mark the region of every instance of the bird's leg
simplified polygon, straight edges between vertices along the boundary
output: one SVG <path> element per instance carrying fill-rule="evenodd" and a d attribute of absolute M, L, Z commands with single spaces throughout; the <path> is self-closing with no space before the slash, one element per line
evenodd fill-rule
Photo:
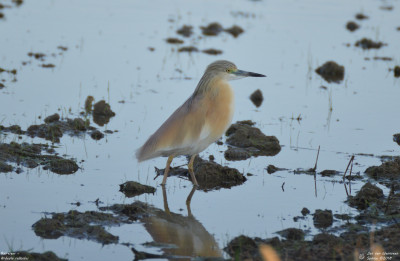
<path fill-rule="evenodd" d="M 193 155 L 192 155 L 188 165 L 188 169 L 191 176 L 192 181 L 194 184 L 194 185 L 198 187 L 199 186 L 194 173 L 193 167 L 193 163 L 195 158 L 197 154 Z"/>
<path fill-rule="evenodd" d="M 170 155 L 172 156 L 169 156 L 166 164 L 166 167 L 164 171 L 164 175 L 163 180 L 161 184 L 161 185 L 165 185 L 166 184 L 167 176 L 168 178 L 168 173 L 170 169 L 170 165 L 174 157 L 174 155 Z"/>
<path fill-rule="evenodd" d="M 170 210 L 168 204 L 167 198 L 167 194 L 165 186 L 162 186 L 163 194 L 164 205 L 164 209 L 167 214 L 170 214 Z"/>
<path fill-rule="evenodd" d="M 196 186 L 193 186 L 192 190 L 191 191 L 186 200 L 186 203 L 188 212 L 188 216 L 192 216 L 190 204 L 191 204 L 191 200 L 196 190 Z"/>

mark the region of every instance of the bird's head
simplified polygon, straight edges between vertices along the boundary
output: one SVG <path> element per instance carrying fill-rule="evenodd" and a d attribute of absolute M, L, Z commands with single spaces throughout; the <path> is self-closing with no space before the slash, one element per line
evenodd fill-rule
<path fill-rule="evenodd" d="M 220 77 L 226 80 L 233 80 L 240 79 L 246 77 L 265 77 L 267 76 L 261 74 L 240 70 L 238 69 L 234 63 L 224 60 L 220 60 L 210 64 L 207 68 L 205 74 L 207 74 L 211 75 L 215 77 Z"/>

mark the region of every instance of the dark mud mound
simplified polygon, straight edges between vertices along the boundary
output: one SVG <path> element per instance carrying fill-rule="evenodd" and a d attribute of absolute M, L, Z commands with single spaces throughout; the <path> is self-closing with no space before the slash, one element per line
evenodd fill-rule
<path fill-rule="evenodd" d="M 237 237 L 230 241 L 226 247 L 225 246 L 224 251 L 228 253 L 235 260 L 262 260 L 259 254 L 258 245 L 255 240 L 249 237 L 242 235 Z"/>
<path fill-rule="evenodd" d="M 189 52 L 187 53 L 197 52 L 199 51 L 198 48 L 197 48 L 193 46 L 187 46 L 185 47 L 180 48 L 179 47 L 178 52 Z"/>
<path fill-rule="evenodd" d="M 111 214 L 92 211 L 87 211 L 83 213 L 75 210 L 72 210 L 67 213 L 52 213 L 52 218 L 43 218 L 32 225 L 34 231 L 36 235 L 46 239 L 56 239 L 62 236 L 66 236 L 79 239 L 85 239 L 95 241 L 104 244 L 118 243 L 119 237 L 111 234 L 104 229 L 104 226 L 114 226 L 123 223 L 130 223 L 124 218 L 116 217 Z"/>
<path fill-rule="evenodd" d="M 56 254 L 50 251 L 44 252 L 45 253 L 40 253 L 24 251 L 15 251 L 17 252 L 4 253 L 0 253 L 0 260 L 20 260 L 49 261 L 67 261 L 68 259 L 59 258 Z"/>
<path fill-rule="evenodd" d="M 235 25 L 234 25 L 231 27 L 223 30 L 226 32 L 230 34 L 234 37 L 236 38 L 245 31 L 239 26 Z"/>
<path fill-rule="evenodd" d="M 384 195 L 382 189 L 381 189 L 374 185 L 373 186 L 370 182 L 366 183 L 354 197 L 349 197 L 349 205 L 358 209 L 361 210 L 365 209 L 369 207 L 373 204 L 382 204 L 382 202 Z"/>
<path fill-rule="evenodd" d="M 125 194 L 125 196 L 129 198 L 132 197 L 140 195 L 146 193 L 153 193 L 157 190 L 153 187 L 149 186 L 140 184 L 140 183 L 132 181 L 128 181 L 120 185 L 120 191 Z"/>
<path fill-rule="evenodd" d="M 199 185 L 199 189 L 207 191 L 216 189 L 225 188 L 231 188 L 231 187 L 243 184 L 247 179 L 236 169 L 223 166 L 211 161 L 202 160 L 200 157 L 196 157 L 194 164 L 194 169 L 195 175 Z"/>
<path fill-rule="evenodd" d="M 277 237 L 264 239 L 256 238 L 250 238 L 243 235 L 235 238 L 229 242 L 227 246 L 224 250 L 235 260 L 262 260 L 259 254 L 258 249 L 261 244 L 266 244 L 272 246 L 278 254 L 282 260 L 319 260 L 354 260 L 356 252 L 356 258 L 363 257 L 367 260 L 366 257 L 370 256 L 372 261 L 371 247 L 370 243 L 373 237 L 373 243 L 381 245 L 386 253 L 386 260 L 397 260 L 399 255 L 398 252 L 398 243 L 400 239 L 400 227 L 396 224 L 376 231 L 372 234 L 368 231 L 355 231 L 345 232 L 338 236 L 327 233 L 322 233 L 315 235 L 311 241 L 299 240 L 279 240 Z"/>
<path fill-rule="evenodd" d="M 212 161 L 203 160 L 199 157 L 196 157 L 193 164 L 194 168 L 194 172 L 199 185 L 199 189 L 205 191 L 216 190 L 222 188 L 231 188 L 231 187 L 243 184 L 247 179 L 236 169 L 220 165 Z M 190 175 L 187 169 L 178 167 L 170 168 L 169 176 L 175 176 L 184 177 L 190 179 Z M 157 175 L 163 176 L 164 172 L 164 169 L 156 169 Z"/>
<path fill-rule="evenodd" d="M 350 31 L 353 32 L 357 30 L 357 28 L 358 30 L 360 26 L 356 23 L 352 21 L 350 21 L 346 24 L 346 28 Z"/>
<path fill-rule="evenodd" d="M 72 174 L 76 172 L 79 168 L 75 161 L 71 159 L 67 159 L 54 155 L 43 155 L 42 152 L 48 152 L 54 153 L 54 149 L 46 144 L 31 144 L 25 143 L 19 144 L 14 142 L 8 143 L 0 143 L 0 165 L 7 169 L 6 170 L 10 171 L 10 166 L 5 162 L 12 162 L 30 168 L 34 168 L 42 164 L 43 169 L 48 169 L 53 172 L 59 174 Z"/>
<path fill-rule="evenodd" d="M 231 125 L 227 131 L 225 136 L 228 136 L 226 143 L 231 146 L 226 150 L 224 155 L 227 160 L 243 160 L 251 157 L 252 156 L 273 156 L 279 153 L 281 149 L 278 139 L 274 136 L 267 136 L 262 133 L 258 128 L 251 126 L 255 124 L 250 121 L 242 121 Z"/>
<path fill-rule="evenodd" d="M 56 113 L 45 118 L 45 123 L 38 125 L 32 125 L 27 128 L 26 134 L 31 137 L 39 137 L 54 142 L 60 142 L 60 138 L 66 133 L 72 136 L 78 136 L 84 133 L 89 130 L 94 130 L 97 128 L 91 127 L 88 119 L 85 120 L 80 118 L 71 119 L 67 118 L 63 120 L 60 120 L 60 116 Z"/>
<path fill-rule="evenodd" d="M 93 109 L 93 121 L 100 126 L 103 126 L 109 122 L 110 118 L 115 116 L 116 114 L 111 110 L 111 106 L 103 100 L 100 101 L 94 104 Z"/>
<path fill-rule="evenodd" d="M 206 26 L 200 26 L 200 27 L 202 31 L 203 35 L 210 36 L 216 36 L 223 31 L 223 28 L 219 23 L 215 22 L 210 24 Z"/>
<path fill-rule="evenodd" d="M 333 223 L 333 218 L 332 211 L 330 210 L 325 210 L 317 209 L 314 214 L 313 220 L 315 228 L 326 228 L 332 225 Z"/>
<path fill-rule="evenodd" d="M 380 42 L 376 42 L 372 40 L 367 38 L 363 38 L 355 43 L 355 46 L 360 47 L 365 50 L 366 49 L 378 49 L 387 44 Z"/>
<path fill-rule="evenodd" d="M 211 55 L 218 55 L 222 54 L 222 51 L 220 50 L 215 49 L 211 48 L 207 49 L 206 49 L 201 52 Z"/>
<path fill-rule="evenodd" d="M 368 176 L 376 180 L 380 183 L 385 185 L 385 186 L 389 187 L 393 184 L 399 184 L 400 182 L 400 157 L 395 157 L 391 160 L 387 161 L 383 163 L 379 166 L 373 166 L 366 169 L 365 172 Z"/>
<path fill-rule="evenodd" d="M 395 66 L 393 70 L 394 72 L 394 77 L 398 78 L 399 76 L 400 78 L 400 66 Z"/>
<path fill-rule="evenodd" d="M 394 134 L 393 137 L 393 141 L 396 142 L 399 146 L 400 144 L 400 133 L 396 133 L 398 134 Z"/>
<path fill-rule="evenodd" d="M 193 30 L 193 27 L 189 25 L 183 25 L 181 28 L 176 31 L 176 33 L 181 35 L 185 37 L 190 37 L 193 33 L 192 28 Z"/>
<path fill-rule="evenodd" d="M 355 18 L 358 20 L 364 20 L 370 18 L 362 13 L 359 13 L 355 15 Z"/>
<path fill-rule="evenodd" d="M 138 201 L 135 202 L 131 204 L 115 204 L 111 206 L 103 207 L 98 208 L 103 211 L 111 211 L 116 214 L 117 214 L 117 217 L 125 222 L 130 221 L 136 221 L 148 216 L 149 216 L 150 210 L 151 210 L 150 206 L 142 202 Z"/>
<path fill-rule="evenodd" d="M 176 38 L 167 38 L 166 41 L 167 43 L 174 44 L 183 44 L 184 42 L 183 40 Z"/>
<path fill-rule="evenodd" d="M 261 90 L 257 89 L 259 90 L 257 90 L 251 94 L 250 99 L 257 108 L 260 107 L 262 103 L 264 98 L 263 97 Z"/>
<path fill-rule="evenodd" d="M 289 240 L 303 240 L 305 235 L 304 231 L 300 229 L 294 228 L 289 228 L 284 230 L 276 232 L 276 233 Z"/>
<path fill-rule="evenodd" d="M 345 69 L 344 66 L 339 65 L 335 62 L 333 61 L 329 61 L 324 64 L 314 71 L 322 77 L 329 83 L 331 82 L 340 83 L 344 78 Z"/>

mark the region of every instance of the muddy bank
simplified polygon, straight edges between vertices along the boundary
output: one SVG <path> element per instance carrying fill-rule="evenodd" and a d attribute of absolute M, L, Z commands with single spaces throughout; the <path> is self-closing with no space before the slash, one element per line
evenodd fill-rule
<path fill-rule="evenodd" d="M 346 28 L 350 31 L 353 32 L 357 30 L 357 28 L 358 30 L 360 26 L 356 23 L 352 21 L 350 21 L 346 24 Z"/>
<path fill-rule="evenodd" d="M 11 162 L 29 168 L 34 168 L 40 166 L 45 170 L 49 170 L 55 173 L 60 174 L 72 174 L 76 172 L 79 168 L 75 160 L 63 158 L 54 154 L 55 152 L 53 147 L 46 144 L 32 144 L 24 143 L 20 144 L 14 142 L 8 143 L 0 143 L 0 172 L 6 172 L 13 171 L 14 167 L 6 163 Z M 44 152 L 49 154 L 41 154 Z"/>
<path fill-rule="evenodd" d="M 24 260 L 45 261 L 67 261 L 68 259 L 59 258 L 56 254 L 50 251 L 45 252 L 43 253 L 39 253 L 27 251 L 6 252 L 2 251 L 0 254 L 0 260 Z"/>
<path fill-rule="evenodd" d="M 83 213 L 75 210 L 72 210 L 67 213 L 52 213 L 52 218 L 43 218 L 32 225 L 32 227 L 36 235 L 45 239 L 56 239 L 62 236 L 66 236 L 74 238 L 91 240 L 100 243 L 104 245 L 113 243 L 114 244 L 118 243 L 119 237 L 107 232 L 104 227 L 115 226 L 126 223 L 130 223 L 127 218 L 115 216 L 111 214 L 92 211 L 87 211 Z"/>
<path fill-rule="evenodd" d="M 130 198 L 131 197 L 137 196 L 146 193 L 150 193 L 154 194 L 156 190 L 154 187 L 149 186 L 140 184 L 140 183 L 132 181 L 128 181 L 120 185 L 120 192 L 124 193 L 126 197 Z"/>
<path fill-rule="evenodd" d="M 93 117 L 93 121 L 98 125 L 102 127 L 110 121 L 111 117 L 113 117 L 117 114 L 111 110 L 111 106 L 103 100 L 100 100 L 100 101 L 94 104 L 93 109 L 93 113 L 92 111 Z"/>
<path fill-rule="evenodd" d="M 204 191 L 217 190 L 223 188 L 230 188 L 234 186 L 241 185 L 247 180 L 245 176 L 238 171 L 237 169 L 219 165 L 219 164 L 212 161 L 203 160 L 198 155 L 194 161 L 193 167 L 195 175 L 199 185 L 199 189 Z M 187 169 L 179 167 L 175 167 L 170 169 L 169 176 L 177 176 L 189 179 L 190 181 L 190 175 Z M 164 173 L 164 169 L 156 169 L 156 174 L 162 176 Z"/>
<path fill-rule="evenodd" d="M 372 166 L 366 169 L 365 172 L 367 175 L 382 184 L 388 187 L 395 186 L 395 190 L 400 190 L 400 157 L 395 157 L 383 163 L 379 166 Z"/>
<path fill-rule="evenodd" d="M 242 121 L 232 124 L 226 132 L 226 136 L 228 136 L 226 142 L 229 146 L 224 155 L 227 160 L 244 160 L 253 156 L 273 156 L 279 153 L 281 149 L 278 139 L 274 136 L 267 136 L 262 133 L 259 129 L 252 126 L 256 123 L 249 121 Z"/>
<path fill-rule="evenodd" d="M 344 78 L 345 69 L 344 66 L 339 65 L 335 62 L 333 61 L 328 61 L 314 71 L 322 77 L 328 82 L 340 83 Z"/>
<path fill-rule="evenodd" d="M 227 246 L 224 250 L 233 258 L 237 260 L 263 260 L 259 253 L 259 246 L 264 245 L 269 245 L 276 251 L 282 260 L 354 260 L 354 257 L 358 258 L 360 256 L 373 258 L 370 252 L 377 252 L 372 250 L 376 245 L 380 245 L 387 254 L 386 257 L 392 257 L 386 260 L 399 260 L 399 255 L 398 242 L 400 242 L 400 229 L 397 225 L 394 225 L 378 230 L 372 233 L 351 231 L 343 233 L 339 236 L 323 232 L 315 235 L 311 241 L 305 241 L 301 236 L 301 230 L 294 228 L 287 229 L 285 233 L 287 239 L 280 239 L 276 237 L 264 239 L 258 238 L 251 238 L 243 235 L 235 238 L 229 242 Z M 371 239 L 373 243 L 371 246 Z"/>

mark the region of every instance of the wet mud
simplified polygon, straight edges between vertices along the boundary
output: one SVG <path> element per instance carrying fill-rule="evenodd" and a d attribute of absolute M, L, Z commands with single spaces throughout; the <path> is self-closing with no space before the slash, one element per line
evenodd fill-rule
<path fill-rule="evenodd" d="M 358 20 L 362 20 L 369 19 L 369 17 L 362 13 L 359 13 L 355 15 L 355 18 Z"/>
<path fill-rule="evenodd" d="M 230 188 L 234 186 L 241 185 L 247 180 L 245 176 L 237 170 L 237 169 L 219 165 L 220 164 L 210 161 L 204 160 L 197 156 L 194 161 L 193 167 L 195 175 L 199 185 L 199 189 L 204 191 L 217 190 L 223 188 Z M 177 176 L 185 178 L 190 179 L 190 175 L 187 169 L 179 167 L 175 167 L 170 169 L 169 176 Z M 156 169 L 157 176 L 162 176 L 164 173 L 164 169 Z"/>
<path fill-rule="evenodd" d="M 239 26 L 235 25 L 229 28 L 224 29 L 224 31 L 230 34 L 234 37 L 236 38 L 241 34 L 244 32 L 243 28 L 242 28 Z"/>
<path fill-rule="evenodd" d="M 318 228 L 326 228 L 332 225 L 333 223 L 333 215 L 331 210 L 325 210 L 317 209 L 313 215 L 313 222 L 315 227 Z"/>
<path fill-rule="evenodd" d="M 358 30 L 360 26 L 356 23 L 352 21 L 350 21 L 346 24 L 346 28 L 350 31 L 353 32 L 357 30 L 357 28 Z"/>
<path fill-rule="evenodd" d="M 201 52 L 211 55 L 218 55 L 222 54 L 222 51 L 220 50 L 215 49 L 211 48 L 210 49 L 206 49 Z"/>
<path fill-rule="evenodd" d="M 216 36 L 223 31 L 223 27 L 218 23 L 217 22 L 213 22 L 206 26 L 200 26 L 201 30 L 202 30 L 202 34 L 206 36 Z"/>
<path fill-rule="evenodd" d="M 187 53 L 197 52 L 199 51 L 198 48 L 197 48 L 193 46 L 185 46 L 187 47 L 182 47 L 178 49 L 178 52 L 189 52 Z"/>
<path fill-rule="evenodd" d="M 107 232 L 104 227 L 115 226 L 126 223 L 131 223 L 127 218 L 111 215 L 113 214 L 91 211 L 81 212 L 74 210 L 72 210 L 67 213 L 52 213 L 52 218 L 42 218 L 31 226 L 32 227 L 36 235 L 45 239 L 56 239 L 63 236 L 80 239 L 85 239 L 98 242 L 104 245 L 109 244 L 115 244 L 119 242 L 119 237 Z"/>
<path fill-rule="evenodd" d="M 57 174 L 72 174 L 76 172 L 79 168 L 75 160 L 63 158 L 59 156 L 49 154 L 54 154 L 54 149 L 50 146 L 46 144 L 31 144 L 25 143 L 19 144 L 15 142 L 9 143 L 0 143 L 0 172 L 9 172 L 14 170 L 14 168 L 6 162 L 10 162 L 29 168 L 35 168 L 41 165 L 44 170 L 49 170 Z M 42 152 L 50 153 L 48 154 L 42 154 Z M 19 169 L 17 167 L 16 171 Z"/>
<path fill-rule="evenodd" d="M 263 97 L 261 90 L 258 89 L 252 93 L 250 97 L 250 99 L 257 108 L 261 106 L 262 103 L 264 98 Z"/>
<path fill-rule="evenodd" d="M 345 69 L 344 66 L 339 65 L 335 62 L 333 61 L 328 61 L 314 71 L 322 77 L 328 82 L 340 83 L 344 78 Z"/>
<path fill-rule="evenodd" d="M 8 252 L 0 253 L 0 260 L 24 260 L 45 261 L 67 261 L 68 259 L 59 258 L 56 254 L 50 251 L 44 252 L 45 253 L 40 253 L 25 251 L 17 251 L 15 252 Z"/>
<path fill-rule="evenodd" d="M 176 31 L 176 33 L 181 35 L 185 37 L 190 37 L 193 33 L 193 27 L 189 25 L 184 25 Z"/>
<path fill-rule="evenodd" d="M 116 114 L 111 110 L 111 106 L 103 100 L 100 100 L 100 101 L 94 104 L 93 107 L 93 121 L 98 125 L 102 127 L 103 126 L 109 122 L 111 118 L 115 116 Z"/>
<path fill-rule="evenodd" d="M 394 74 L 394 77 L 398 78 L 399 76 L 400 78 L 400 66 L 395 66 L 393 70 Z"/>
<path fill-rule="evenodd" d="M 227 160 L 235 161 L 236 160 L 244 160 L 253 156 L 273 156 L 279 153 L 281 149 L 278 139 L 274 136 L 267 136 L 261 132 L 258 128 L 252 126 L 256 123 L 249 121 L 241 121 L 234 124 L 232 124 L 226 132 L 227 139 L 226 142 L 229 146 L 224 155 Z"/>
<path fill-rule="evenodd" d="M 388 45 L 382 42 L 373 41 L 373 40 L 366 38 L 362 38 L 362 39 L 356 42 L 355 45 L 356 47 L 360 47 L 365 50 L 368 49 L 378 49 L 382 47 L 383 46 Z"/>
<path fill-rule="evenodd" d="M 396 133 L 398 134 L 394 134 L 393 137 L 393 141 L 396 142 L 399 146 L 400 144 L 400 133 Z"/>
<path fill-rule="evenodd" d="M 145 193 L 149 193 L 154 194 L 156 190 L 154 187 L 149 186 L 140 184 L 140 183 L 132 181 L 128 181 L 120 185 L 120 192 L 124 193 L 126 197 L 130 198 L 131 197 L 137 196 Z"/>
<path fill-rule="evenodd" d="M 184 42 L 183 40 L 176 38 L 167 38 L 166 41 L 167 43 L 174 44 L 183 44 Z"/>
<path fill-rule="evenodd" d="M 382 184 L 388 187 L 395 186 L 397 190 L 400 190 L 400 157 L 395 157 L 385 162 L 384 162 L 379 166 L 372 166 L 366 169 L 365 172 L 368 176 Z"/>

